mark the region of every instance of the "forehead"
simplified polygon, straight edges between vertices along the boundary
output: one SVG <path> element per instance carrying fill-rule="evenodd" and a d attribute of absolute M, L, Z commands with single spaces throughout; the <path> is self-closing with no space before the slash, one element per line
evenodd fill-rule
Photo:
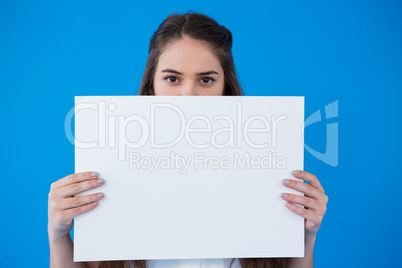
<path fill-rule="evenodd" d="M 218 71 L 222 69 L 219 61 L 214 54 L 211 47 L 204 42 L 190 38 L 185 36 L 181 39 L 175 41 L 167 45 L 162 52 L 159 58 L 157 70 L 161 70 L 166 68 L 170 68 L 182 72 L 195 73 L 202 72 L 208 70 L 214 70 Z"/>

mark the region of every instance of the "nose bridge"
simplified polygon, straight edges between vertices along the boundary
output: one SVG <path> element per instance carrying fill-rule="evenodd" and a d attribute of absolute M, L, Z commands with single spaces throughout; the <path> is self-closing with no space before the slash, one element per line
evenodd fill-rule
<path fill-rule="evenodd" d="M 183 96 L 187 96 L 196 95 L 196 85 L 193 83 L 189 82 L 185 84 L 184 83 L 182 90 L 182 92 L 181 92 Z"/>

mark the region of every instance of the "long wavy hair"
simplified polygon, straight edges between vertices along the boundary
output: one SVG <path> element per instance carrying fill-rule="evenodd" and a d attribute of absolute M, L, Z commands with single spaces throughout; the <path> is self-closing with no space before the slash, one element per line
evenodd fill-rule
<path fill-rule="evenodd" d="M 166 45 L 185 36 L 198 40 L 203 41 L 210 45 L 215 55 L 219 61 L 224 72 L 224 86 L 223 95 L 232 96 L 239 96 L 243 95 L 243 91 L 237 78 L 235 66 L 232 54 L 232 33 L 225 27 L 220 25 L 213 19 L 202 14 L 191 12 L 181 15 L 174 13 L 169 16 L 162 22 L 150 41 L 149 48 L 149 54 L 139 91 L 139 95 L 154 95 L 154 88 L 153 81 L 158 60 Z M 239 262 L 242 268 L 284 268 L 287 262 L 287 258 L 240 258 Z M 99 268 L 130 268 L 133 263 L 135 268 L 147 268 L 146 260 L 134 260 L 132 261 L 106 261 L 100 262 Z M 232 267 L 235 259 L 232 259 L 228 267 Z"/>

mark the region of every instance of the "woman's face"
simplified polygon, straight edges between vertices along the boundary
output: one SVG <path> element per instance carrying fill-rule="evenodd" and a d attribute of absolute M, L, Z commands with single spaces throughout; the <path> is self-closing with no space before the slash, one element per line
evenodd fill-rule
<path fill-rule="evenodd" d="M 192 95 L 197 96 L 201 95 L 220 96 L 223 94 L 224 84 L 224 74 L 220 63 L 213 53 L 210 47 L 201 41 L 184 36 L 182 39 L 173 42 L 167 45 L 160 56 L 157 65 L 154 78 L 154 91 L 155 95 L 168 95 L 181 96 Z"/>

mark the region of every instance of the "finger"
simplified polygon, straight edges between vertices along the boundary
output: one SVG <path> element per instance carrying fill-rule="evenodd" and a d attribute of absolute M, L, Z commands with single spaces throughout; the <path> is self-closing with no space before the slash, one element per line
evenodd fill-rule
<path fill-rule="evenodd" d="M 305 208 L 300 207 L 290 202 L 286 202 L 286 207 L 295 213 L 301 216 L 307 220 L 311 221 L 317 225 L 321 225 L 320 224 L 322 220 L 323 216 L 311 210 L 309 210 Z"/>
<path fill-rule="evenodd" d="M 321 192 L 316 188 L 306 183 L 300 181 L 288 179 L 285 179 L 282 181 L 285 186 L 293 189 L 297 191 L 301 192 L 314 199 L 318 200 L 322 199 L 324 194 Z"/>
<path fill-rule="evenodd" d="M 309 182 L 311 186 L 312 186 L 318 189 L 320 192 L 325 193 L 323 188 L 317 177 L 315 175 L 305 171 L 300 170 L 296 170 L 292 172 L 292 175 L 297 178 L 302 179 Z"/>
<path fill-rule="evenodd" d="M 72 219 L 78 216 L 88 212 L 92 210 L 98 206 L 99 204 L 99 202 L 97 201 L 92 203 L 91 203 L 81 206 L 65 210 L 64 211 L 65 218 L 70 219 Z"/>
<path fill-rule="evenodd" d="M 98 172 L 90 171 L 89 172 L 85 172 L 72 174 L 61 179 L 53 183 L 52 182 L 51 189 L 52 190 L 66 186 L 72 184 L 79 182 L 80 182 L 93 179 L 98 177 L 99 175 L 99 173 Z"/>
<path fill-rule="evenodd" d="M 77 195 L 85 191 L 87 191 L 101 186 L 104 185 L 105 181 L 103 178 L 97 178 L 99 179 L 94 179 L 77 183 L 76 183 L 59 188 L 55 190 L 54 191 L 54 196 L 63 198 L 70 197 Z"/>
<path fill-rule="evenodd" d="M 302 205 L 307 208 L 310 209 L 317 211 L 321 211 L 323 208 L 322 209 L 322 204 L 319 203 L 315 200 L 309 197 L 297 195 L 295 195 L 288 193 L 282 193 L 281 196 L 282 199 L 290 202 Z"/>
<path fill-rule="evenodd" d="M 80 196 L 68 198 L 64 198 L 60 200 L 56 203 L 54 208 L 63 210 L 78 207 L 84 205 L 102 200 L 104 197 L 104 193 L 98 193 L 92 194 L 90 195 Z"/>

